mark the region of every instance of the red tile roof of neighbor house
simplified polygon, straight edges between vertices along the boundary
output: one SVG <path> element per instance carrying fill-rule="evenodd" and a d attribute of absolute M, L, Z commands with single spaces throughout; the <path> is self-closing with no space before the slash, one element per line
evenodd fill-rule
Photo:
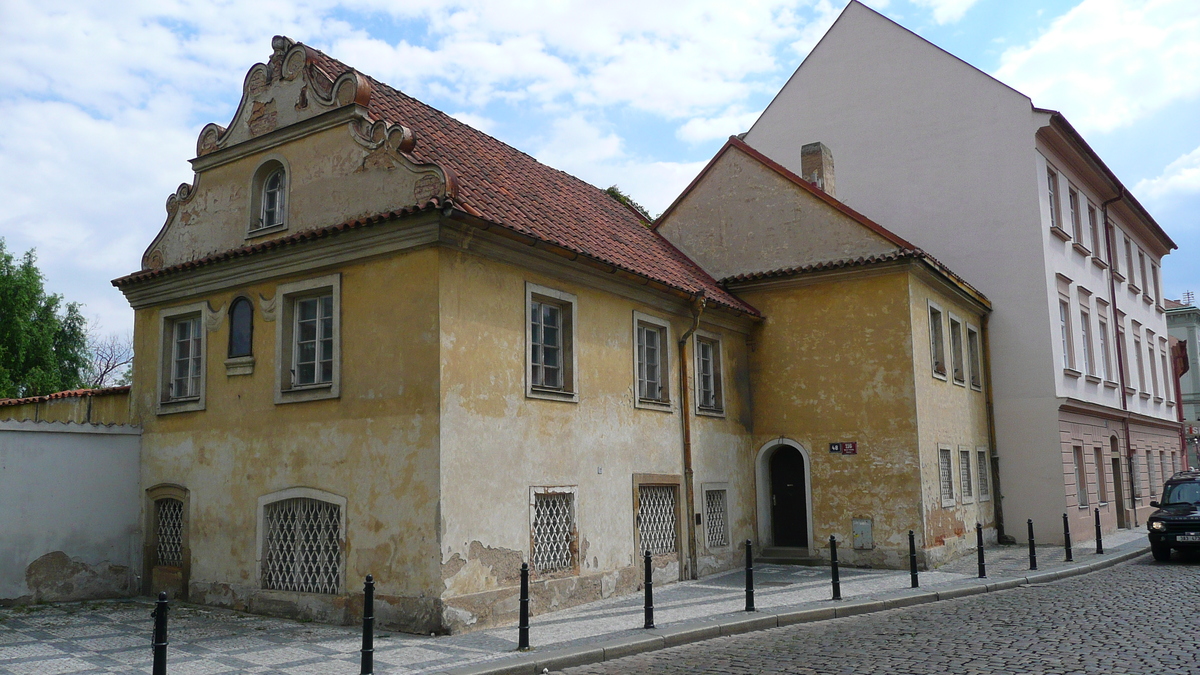
<path fill-rule="evenodd" d="M 101 396 L 116 395 L 130 392 L 130 386 L 113 387 L 94 389 L 82 389 L 63 391 L 46 395 L 13 399 L 9 398 L 0 399 L 0 406 L 11 406 L 44 402 L 57 399 L 93 397 Z"/>
<path fill-rule="evenodd" d="M 487 222 L 691 295 L 705 294 L 709 301 L 741 313 L 758 316 L 759 312 L 721 287 L 712 277 L 660 235 L 651 230 L 641 216 L 600 189 L 538 160 L 436 109 L 368 76 L 371 88 L 368 114 L 371 118 L 405 126 L 413 131 L 418 142 L 409 154 L 419 161 L 434 163 L 456 174 L 458 189 L 454 205 Z M 324 236 L 439 206 L 434 202 L 414 208 L 336 225 L 222 253 L 158 270 L 144 270 L 113 281 L 118 287 L 157 276 Z M 332 81 L 352 68 L 306 45 L 311 63 Z"/>

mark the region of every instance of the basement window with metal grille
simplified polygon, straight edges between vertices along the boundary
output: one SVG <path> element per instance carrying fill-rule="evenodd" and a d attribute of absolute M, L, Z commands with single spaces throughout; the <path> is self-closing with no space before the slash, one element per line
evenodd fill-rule
<path fill-rule="evenodd" d="M 341 567 L 341 508 L 335 504 L 311 498 L 290 498 L 266 504 L 263 511 L 264 545 L 262 584 L 264 589 L 331 594 L 339 592 Z"/>
<path fill-rule="evenodd" d="M 532 557 L 533 568 L 539 572 L 554 572 L 574 569 L 576 564 L 575 538 L 574 494 L 570 492 L 535 492 L 533 504 L 532 547 Z"/>
<path fill-rule="evenodd" d="M 156 556 L 155 564 L 159 566 L 182 567 L 183 502 L 179 499 L 165 498 L 156 501 L 155 505 L 157 529 L 156 535 L 157 539 Z"/>
<path fill-rule="evenodd" d="M 941 500 L 943 506 L 954 506 L 954 501 L 952 459 L 951 449 L 947 447 L 939 448 L 939 470 L 940 492 Z"/>
<path fill-rule="evenodd" d="M 641 485 L 639 489 L 638 528 L 640 534 L 639 553 L 649 550 L 652 555 L 672 554 L 677 552 L 677 492 L 675 486 Z"/>
<path fill-rule="evenodd" d="M 724 547 L 729 545 L 729 541 L 727 517 L 727 491 L 723 489 L 711 489 L 705 491 L 705 505 L 706 537 L 708 548 Z"/>

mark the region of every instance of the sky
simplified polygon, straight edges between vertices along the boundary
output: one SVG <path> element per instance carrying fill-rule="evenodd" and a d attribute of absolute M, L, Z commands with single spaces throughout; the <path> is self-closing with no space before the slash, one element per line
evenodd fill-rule
<path fill-rule="evenodd" d="M 270 56 L 272 35 L 283 34 L 318 48 L 548 163 L 601 187 L 617 184 L 655 215 L 665 209 L 730 135 L 747 130 L 846 4 L 845 0 L 656 0 L 255 0 L 127 0 L 117 3 L 76 0 L 0 0 L 0 233 L 10 253 L 35 249 L 50 291 L 84 304 L 84 314 L 101 332 L 130 333 L 133 313 L 110 280 L 137 270 L 142 253 L 165 221 L 165 200 L 180 183 L 191 183 L 197 134 L 207 122 L 230 123 L 247 69 Z M 1164 286 L 1169 298 L 1200 285 L 1200 0 L 866 0 L 868 5 L 950 52 L 1030 96 L 1035 105 L 1062 111 L 1180 247 L 1164 261 Z"/>

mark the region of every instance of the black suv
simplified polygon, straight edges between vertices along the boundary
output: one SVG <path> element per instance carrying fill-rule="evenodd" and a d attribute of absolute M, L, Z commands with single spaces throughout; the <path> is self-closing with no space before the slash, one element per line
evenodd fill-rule
<path fill-rule="evenodd" d="M 1150 506 L 1159 509 L 1150 515 L 1147 522 L 1152 553 L 1155 560 L 1166 561 L 1170 559 L 1172 549 L 1200 550 L 1200 471 L 1185 471 L 1174 474 L 1165 484 L 1162 491 L 1161 502 L 1151 501 Z"/>

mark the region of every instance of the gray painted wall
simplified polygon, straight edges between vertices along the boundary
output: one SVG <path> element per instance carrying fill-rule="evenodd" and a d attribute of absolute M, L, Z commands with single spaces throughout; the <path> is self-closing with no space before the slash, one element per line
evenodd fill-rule
<path fill-rule="evenodd" d="M 126 596 L 136 592 L 135 573 L 140 570 L 139 483 L 140 430 L 132 427 L 33 422 L 0 421 L 0 603 L 74 600 Z"/>

